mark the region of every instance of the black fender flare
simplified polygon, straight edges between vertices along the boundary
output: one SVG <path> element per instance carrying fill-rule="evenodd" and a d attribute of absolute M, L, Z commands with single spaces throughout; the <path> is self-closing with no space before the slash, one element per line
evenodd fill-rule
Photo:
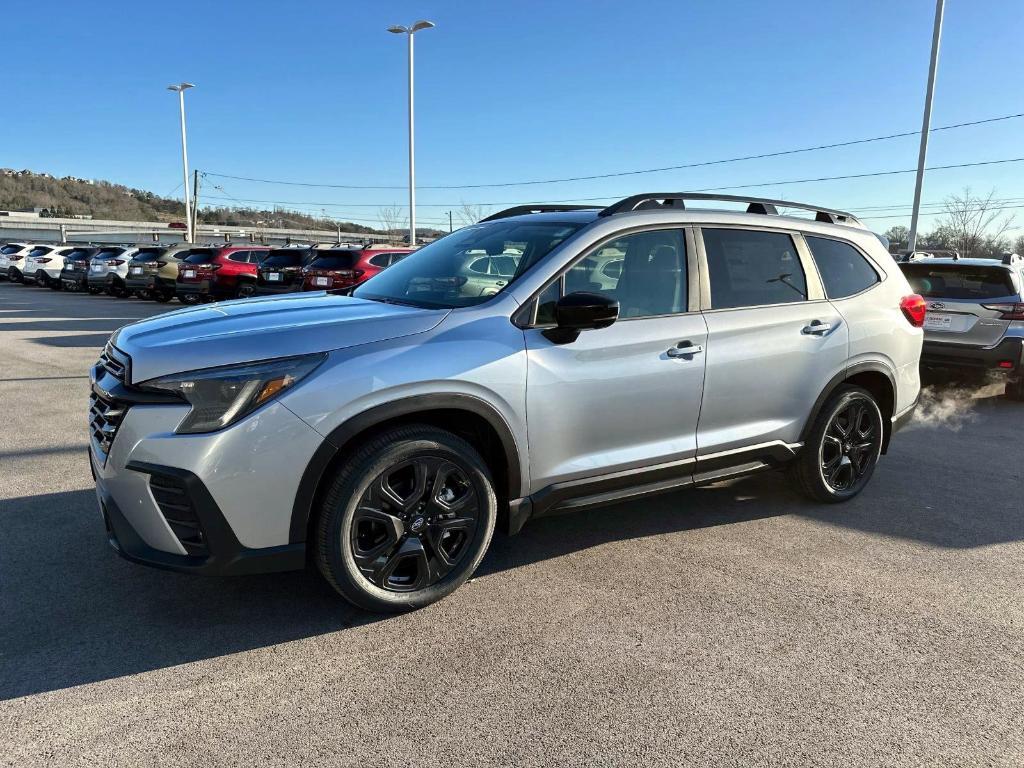
<path fill-rule="evenodd" d="M 866 372 L 880 373 L 886 376 L 892 389 L 894 405 L 897 391 L 895 378 L 890 368 L 881 362 L 873 361 L 866 361 L 852 365 L 833 377 L 823 389 L 815 401 L 800 436 L 801 442 L 806 442 L 821 410 L 836 389 L 855 375 Z M 887 450 L 892 428 L 891 419 L 883 424 L 884 430 L 882 452 Z"/>
<path fill-rule="evenodd" d="M 352 438 L 370 428 L 396 418 L 434 410 L 460 410 L 469 412 L 484 419 L 498 435 L 506 458 L 507 498 L 514 499 L 520 495 L 522 477 L 519 451 L 511 429 L 499 411 L 482 399 L 468 394 L 448 394 L 438 393 L 405 397 L 370 408 L 348 419 L 329 433 L 314 453 L 302 475 L 293 505 L 289 531 L 289 543 L 305 541 L 308 524 L 323 476 L 332 462 Z"/>

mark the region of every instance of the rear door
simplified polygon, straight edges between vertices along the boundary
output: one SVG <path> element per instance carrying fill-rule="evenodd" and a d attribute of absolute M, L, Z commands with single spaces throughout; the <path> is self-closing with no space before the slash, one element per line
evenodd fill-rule
<path fill-rule="evenodd" d="M 831 379 L 844 370 L 848 354 L 848 330 L 840 313 L 825 299 L 816 271 L 799 236 L 784 230 L 715 226 L 700 227 L 696 235 L 703 273 L 708 277 L 701 300 L 708 331 L 704 395 L 697 434 L 698 456 L 749 448 L 770 452 L 779 443 L 790 444 L 798 442 L 812 404 Z"/>
<path fill-rule="evenodd" d="M 952 263 L 929 264 L 926 260 L 900 264 L 912 288 L 927 300 L 927 312 L 924 329 L 926 341 L 986 347 L 997 345 L 1012 322 L 1001 318 L 1005 311 L 989 309 L 985 305 L 1011 304 L 1020 301 L 1020 278 L 1011 270 L 996 262 L 991 265 L 972 265 Z"/>
<path fill-rule="evenodd" d="M 659 465 L 676 480 L 689 477 L 704 379 L 705 322 L 697 308 L 696 262 L 684 228 L 667 228 L 621 235 L 593 250 L 570 267 L 540 295 L 533 325 L 525 330 L 528 365 L 527 404 L 530 464 L 533 492 L 557 483 Z M 583 331 L 575 341 L 557 345 L 543 334 L 554 323 L 554 306 L 560 295 L 579 291 L 598 292 L 619 300 L 620 318 L 608 328 Z M 595 267 L 607 259 L 601 253 L 610 248 L 626 255 L 620 279 L 601 286 L 590 281 Z"/>

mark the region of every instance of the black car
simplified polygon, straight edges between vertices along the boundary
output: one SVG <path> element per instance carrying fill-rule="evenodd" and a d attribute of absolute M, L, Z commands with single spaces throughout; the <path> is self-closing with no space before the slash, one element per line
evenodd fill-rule
<path fill-rule="evenodd" d="M 66 253 L 64 266 L 60 273 L 60 281 L 64 290 L 83 291 L 87 289 L 87 281 L 90 261 L 93 255 L 97 252 L 98 248 L 82 246 Z"/>
<path fill-rule="evenodd" d="M 184 243 L 170 247 L 154 246 L 141 248 L 129 262 L 125 283 L 125 287 L 128 292 L 142 298 L 151 298 L 165 303 L 175 296 L 178 264 L 188 256 L 192 247 Z"/>
<path fill-rule="evenodd" d="M 260 262 L 257 268 L 256 295 L 274 295 L 301 291 L 303 287 L 303 277 L 302 268 L 311 262 L 316 256 L 316 249 L 303 247 L 286 247 L 271 250 L 265 259 Z"/>

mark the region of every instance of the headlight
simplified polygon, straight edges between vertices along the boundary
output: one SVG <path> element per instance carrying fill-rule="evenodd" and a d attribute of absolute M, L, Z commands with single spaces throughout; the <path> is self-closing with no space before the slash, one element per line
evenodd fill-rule
<path fill-rule="evenodd" d="M 326 353 L 286 358 L 262 362 L 181 373 L 144 382 L 140 386 L 165 392 L 174 393 L 191 404 L 192 409 L 175 431 L 179 434 L 201 433 L 219 430 L 240 419 L 301 380 L 326 359 Z"/>

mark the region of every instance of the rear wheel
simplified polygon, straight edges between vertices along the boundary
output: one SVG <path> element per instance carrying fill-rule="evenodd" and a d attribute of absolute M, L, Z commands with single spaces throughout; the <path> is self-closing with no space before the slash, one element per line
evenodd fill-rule
<path fill-rule="evenodd" d="M 156 301 L 162 303 L 167 303 L 174 297 L 173 293 L 165 291 L 161 291 L 157 290 L 152 294 L 152 298 Z"/>
<path fill-rule="evenodd" d="M 53 290 L 58 291 L 63 289 L 63 282 L 59 279 L 50 279 L 48 287 Z"/>
<path fill-rule="evenodd" d="M 21 282 L 21 275 L 19 271 L 13 267 L 8 268 L 8 277 L 9 281 L 14 282 Z"/>
<path fill-rule="evenodd" d="M 873 395 L 865 389 L 854 386 L 847 386 L 839 389 L 829 400 L 818 416 L 807 442 L 792 466 L 792 473 L 801 491 L 814 500 L 830 503 L 846 501 L 858 495 L 870 480 L 880 455 L 884 430 L 882 413 Z"/>
<path fill-rule="evenodd" d="M 477 451 L 467 442 L 446 431 L 421 424 L 390 429 L 361 446 L 346 460 L 332 480 L 317 521 L 315 558 L 322 574 L 339 593 L 354 604 L 371 611 L 386 612 L 412 610 L 442 599 L 464 583 L 478 566 L 488 547 L 495 528 L 497 504 L 490 472 Z"/>
<path fill-rule="evenodd" d="M 255 290 L 256 288 L 254 283 L 244 281 L 239 283 L 235 294 L 237 298 L 249 298 L 255 295 Z"/>
<path fill-rule="evenodd" d="M 182 294 L 178 296 L 180 302 L 187 305 L 193 305 L 199 303 L 200 297 L 195 294 Z"/>
<path fill-rule="evenodd" d="M 34 277 L 37 287 L 46 287 L 49 283 L 49 279 L 45 272 L 41 271 L 37 271 Z"/>

